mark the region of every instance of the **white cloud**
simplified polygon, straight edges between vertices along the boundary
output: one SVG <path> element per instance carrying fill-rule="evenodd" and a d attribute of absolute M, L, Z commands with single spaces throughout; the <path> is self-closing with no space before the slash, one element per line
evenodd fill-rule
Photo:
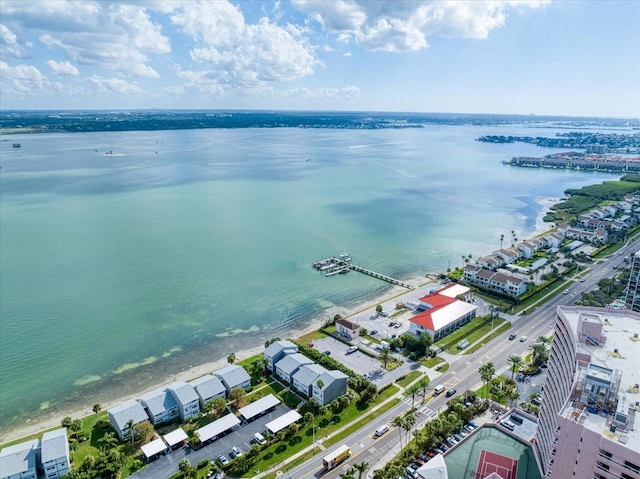
<path fill-rule="evenodd" d="M 305 29 L 288 24 L 281 26 L 264 17 L 253 24 L 248 24 L 239 8 L 226 1 L 205 2 L 196 1 L 183 4 L 171 17 L 173 22 L 181 28 L 183 32 L 194 39 L 197 45 L 190 53 L 193 61 L 203 64 L 204 68 L 201 72 L 187 71 L 181 72 L 181 76 L 189 81 L 190 85 L 211 93 L 261 91 L 273 83 L 295 80 L 312 74 L 314 66 L 319 64 L 314 48 L 307 42 Z"/>
<path fill-rule="evenodd" d="M 136 84 L 116 78 L 105 79 L 95 75 L 88 79 L 94 86 L 96 86 L 99 93 L 136 94 L 145 92 Z"/>
<path fill-rule="evenodd" d="M 16 59 L 24 58 L 28 56 L 24 49 L 20 45 L 16 34 L 3 24 L 0 24 L 0 55 L 4 58 L 10 57 Z"/>
<path fill-rule="evenodd" d="M 152 22 L 145 3 L 133 4 L 119 4 L 108 2 L 62 0 L 29 2 L 10 0 L 3 0 L 3 18 L 22 28 L 37 33 L 41 42 L 50 48 L 61 48 L 69 59 L 82 65 L 95 65 L 101 68 L 135 76 L 158 77 L 157 72 L 147 64 L 149 60 L 147 54 L 163 55 L 171 51 L 169 39 L 162 35 L 160 26 Z"/>
<path fill-rule="evenodd" d="M 386 1 L 352 0 L 321 1 L 315 0 L 293 0 L 294 6 L 318 22 L 328 31 L 337 35 L 337 41 L 345 43 L 352 39 L 365 49 L 395 52 L 404 51 L 414 51 L 428 47 L 427 36 L 434 35 L 469 38 L 487 38 L 491 30 L 503 26 L 510 10 L 518 8 L 538 8 L 551 0 L 520 1 L 516 0 L 470 1 L 461 0 L 448 2 L 436 0 L 419 2 L 403 0 Z"/>
<path fill-rule="evenodd" d="M 67 61 L 62 62 L 58 62 L 54 60 L 50 60 L 46 62 L 52 72 L 56 75 L 78 76 L 79 72 L 77 68 Z"/>
<path fill-rule="evenodd" d="M 38 94 L 49 88 L 50 83 L 47 79 L 35 66 L 22 64 L 21 65 L 11 66 L 0 60 L 0 78 L 2 78 L 2 86 L 3 94 L 12 95 L 30 96 Z"/>

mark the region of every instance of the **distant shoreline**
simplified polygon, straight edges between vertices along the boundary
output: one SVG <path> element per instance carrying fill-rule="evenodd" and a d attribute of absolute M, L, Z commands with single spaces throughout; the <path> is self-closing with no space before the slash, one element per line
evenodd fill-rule
<path fill-rule="evenodd" d="M 47 417 L 16 427 L 9 427 L 0 432 L 0 444 L 17 440 L 41 433 L 47 430 L 58 426 L 63 417 L 68 416 L 76 418 L 93 415 L 92 406 L 96 401 L 90 400 L 80 407 L 63 409 L 54 416 Z M 228 363 L 225 356 L 216 360 L 197 365 L 179 373 L 158 381 L 154 384 L 141 387 L 135 394 L 130 394 L 125 397 L 116 397 L 101 404 L 102 409 L 106 410 L 128 399 L 136 399 L 146 392 L 166 385 L 170 382 L 180 380 L 189 381 L 210 373 L 225 367 Z M 346 309 L 339 307 L 335 308 L 345 317 L 354 316 L 363 310 L 397 296 L 407 290 L 398 286 L 392 286 L 382 294 L 373 298 L 363 300 L 351 308 Z M 538 236 L 547 232 L 554 227 L 543 220 L 552 205 L 563 199 L 557 198 L 538 197 L 535 202 L 542 207 L 536 218 L 534 231 L 530 233 L 531 237 Z M 292 332 L 288 337 L 296 338 L 318 329 L 322 326 L 324 319 L 317 317 L 310 320 L 307 324 Z M 261 353 L 264 349 L 264 345 L 259 345 L 248 349 L 234 352 L 238 362 Z M 425 273 L 427 276 L 415 274 L 403 280 L 416 286 L 427 282 L 426 277 L 433 273 Z M 264 342 L 271 337 L 264 337 Z"/>

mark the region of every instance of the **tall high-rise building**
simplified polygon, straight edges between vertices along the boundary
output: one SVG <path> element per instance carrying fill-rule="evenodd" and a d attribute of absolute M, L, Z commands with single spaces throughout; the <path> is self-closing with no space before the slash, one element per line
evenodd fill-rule
<path fill-rule="evenodd" d="M 631 270 L 628 285 L 626 299 L 626 308 L 635 311 L 640 311 L 640 251 L 632 255 Z"/>
<path fill-rule="evenodd" d="M 579 478 L 602 479 L 640 479 L 640 424 L 635 424 L 636 414 L 640 412 L 640 369 L 637 364 L 640 357 L 640 314 L 632 311 L 570 306 L 558 306 L 554 336 L 548 363 L 548 370 L 535 441 L 536 456 L 544 476 L 558 479 Z"/>

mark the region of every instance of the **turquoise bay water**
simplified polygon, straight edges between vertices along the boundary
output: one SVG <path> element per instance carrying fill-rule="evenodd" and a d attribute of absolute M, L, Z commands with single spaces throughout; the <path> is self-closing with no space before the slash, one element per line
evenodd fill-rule
<path fill-rule="evenodd" d="M 326 315 L 330 306 L 349 307 L 384 291 L 388 285 L 356 273 L 326 279 L 311 268 L 312 261 L 348 250 L 359 264 L 399 278 L 460 266 L 462 254 L 482 255 L 498 247 L 500 234 L 509 237 L 513 229 L 521 239 L 532 232 L 539 208 L 536 197 L 559 196 L 567 189 L 618 177 L 593 173 L 516 169 L 499 163 L 515 155 L 541 155 L 552 151 L 521 144 L 495 145 L 473 141 L 482 134 L 531 134 L 520 128 L 436 126 L 422 129 L 388 130 L 273 129 L 206 130 L 28 135 L 19 137 L 22 148 L 12 150 L 10 141 L 0 143 L 0 427 L 7 428 L 39 415 L 53 415 L 66 407 L 104 402 L 165 379 L 193 366 L 263 343 L 266 338 L 284 335 Z M 536 130 L 537 136 L 555 132 Z"/>

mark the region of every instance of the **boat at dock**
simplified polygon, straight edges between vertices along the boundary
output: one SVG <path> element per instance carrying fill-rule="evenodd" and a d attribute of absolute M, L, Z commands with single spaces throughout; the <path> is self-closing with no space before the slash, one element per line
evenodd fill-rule
<path fill-rule="evenodd" d="M 13 143 L 13 148 L 20 148 L 21 146 L 21 144 L 19 143 Z"/>

